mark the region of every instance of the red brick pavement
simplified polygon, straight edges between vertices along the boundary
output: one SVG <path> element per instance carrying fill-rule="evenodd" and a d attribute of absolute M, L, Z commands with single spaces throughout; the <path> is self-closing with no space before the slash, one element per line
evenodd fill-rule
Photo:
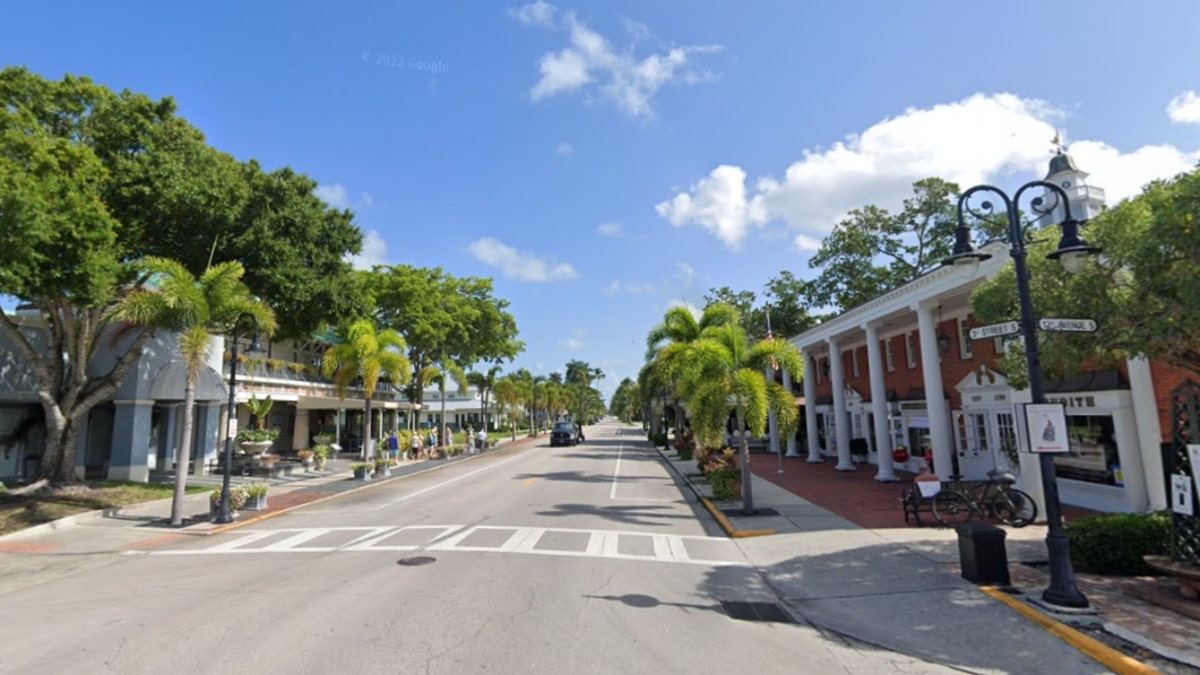
<path fill-rule="evenodd" d="M 752 459 L 751 470 L 757 476 L 767 480 L 795 494 L 864 528 L 873 529 L 916 527 L 915 523 L 906 524 L 899 500 L 903 491 L 910 485 L 911 474 L 897 472 L 902 481 L 894 483 L 876 482 L 877 466 L 868 464 L 859 465 L 856 471 L 836 471 L 833 458 L 821 463 L 808 463 L 805 458 L 783 458 L 784 474 L 778 474 L 778 459 L 772 456 L 755 455 Z M 1063 504 L 1063 517 L 1068 521 L 1097 512 Z M 923 522 L 927 525 L 935 521 L 923 515 Z"/>

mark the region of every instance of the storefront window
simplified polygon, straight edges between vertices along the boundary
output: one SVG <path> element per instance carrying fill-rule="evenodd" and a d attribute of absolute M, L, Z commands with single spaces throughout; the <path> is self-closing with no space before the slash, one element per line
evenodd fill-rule
<path fill-rule="evenodd" d="M 1071 451 L 1068 455 L 1057 455 L 1053 458 L 1058 477 L 1087 482 L 1110 485 L 1120 485 L 1120 467 L 1112 417 L 1107 415 L 1092 416 L 1080 415 L 1068 415 L 1067 422 Z"/>

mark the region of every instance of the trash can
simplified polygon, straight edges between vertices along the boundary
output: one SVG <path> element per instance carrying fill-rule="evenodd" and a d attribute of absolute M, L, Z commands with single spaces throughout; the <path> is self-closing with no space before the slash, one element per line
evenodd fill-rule
<path fill-rule="evenodd" d="M 990 584 L 1009 585 L 1010 581 L 1005 543 L 1006 533 L 1003 529 L 992 525 L 980 523 L 968 523 L 956 526 L 962 578 L 977 584 Z"/>

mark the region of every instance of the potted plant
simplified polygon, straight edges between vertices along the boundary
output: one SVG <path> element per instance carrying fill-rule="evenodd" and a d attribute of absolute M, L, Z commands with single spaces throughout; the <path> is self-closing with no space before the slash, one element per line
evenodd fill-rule
<path fill-rule="evenodd" d="M 230 498 L 229 507 L 231 516 L 236 517 L 237 513 L 244 505 L 247 499 L 247 494 L 241 485 L 230 487 Z M 210 493 L 210 518 L 215 521 L 219 516 L 222 492 L 222 487 L 218 486 Z"/>
<path fill-rule="evenodd" d="M 374 460 L 374 469 L 377 476 L 383 477 L 387 477 L 391 476 L 391 460 L 387 458 L 378 458 Z"/>
<path fill-rule="evenodd" d="M 330 447 L 327 445 L 317 445 L 312 448 L 314 465 L 316 470 L 322 470 L 330 453 Z"/>
<path fill-rule="evenodd" d="M 310 449 L 303 449 L 296 452 L 298 460 L 299 459 L 306 470 L 313 468 L 315 452 Z"/>
<path fill-rule="evenodd" d="M 277 454 L 266 453 L 257 456 L 253 459 L 255 463 L 262 468 L 271 469 L 275 467 L 281 456 Z"/>
<path fill-rule="evenodd" d="M 243 453 L 250 455 L 260 455 L 266 452 L 279 436 L 279 430 L 267 429 L 267 417 L 274 404 L 270 396 L 260 399 L 254 394 L 247 402 L 247 406 L 255 419 L 255 428 L 239 431 L 236 438 Z"/>
<path fill-rule="evenodd" d="M 371 473 L 374 468 L 374 462 L 358 462 L 350 465 L 355 479 L 362 481 L 367 481 L 371 480 Z"/>
<path fill-rule="evenodd" d="M 910 456 L 906 447 L 902 445 L 895 447 L 892 453 L 892 458 L 895 463 L 903 463 L 907 462 Z"/>
<path fill-rule="evenodd" d="M 313 437 L 313 443 L 316 445 L 322 445 L 327 446 L 332 444 L 336 439 L 336 428 L 329 425 L 320 425 Z"/>
<path fill-rule="evenodd" d="M 265 510 L 267 507 L 267 495 L 269 487 L 267 483 L 263 482 L 255 482 L 239 486 L 246 497 L 244 507 L 248 510 Z"/>

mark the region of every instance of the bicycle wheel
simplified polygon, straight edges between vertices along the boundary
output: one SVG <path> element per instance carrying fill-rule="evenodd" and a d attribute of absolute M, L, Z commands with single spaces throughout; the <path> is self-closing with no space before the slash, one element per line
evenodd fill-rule
<path fill-rule="evenodd" d="M 1017 528 L 1026 526 L 1035 521 L 1038 512 L 1036 504 L 1031 496 L 1017 489 L 1009 487 L 1000 492 L 993 504 L 993 509 L 1001 522 Z"/>
<path fill-rule="evenodd" d="M 944 490 L 933 499 L 931 510 L 934 517 L 941 525 L 948 527 L 968 522 L 973 518 L 973 508 L 968 498 L 960 492 L 949 490 Z"/>

